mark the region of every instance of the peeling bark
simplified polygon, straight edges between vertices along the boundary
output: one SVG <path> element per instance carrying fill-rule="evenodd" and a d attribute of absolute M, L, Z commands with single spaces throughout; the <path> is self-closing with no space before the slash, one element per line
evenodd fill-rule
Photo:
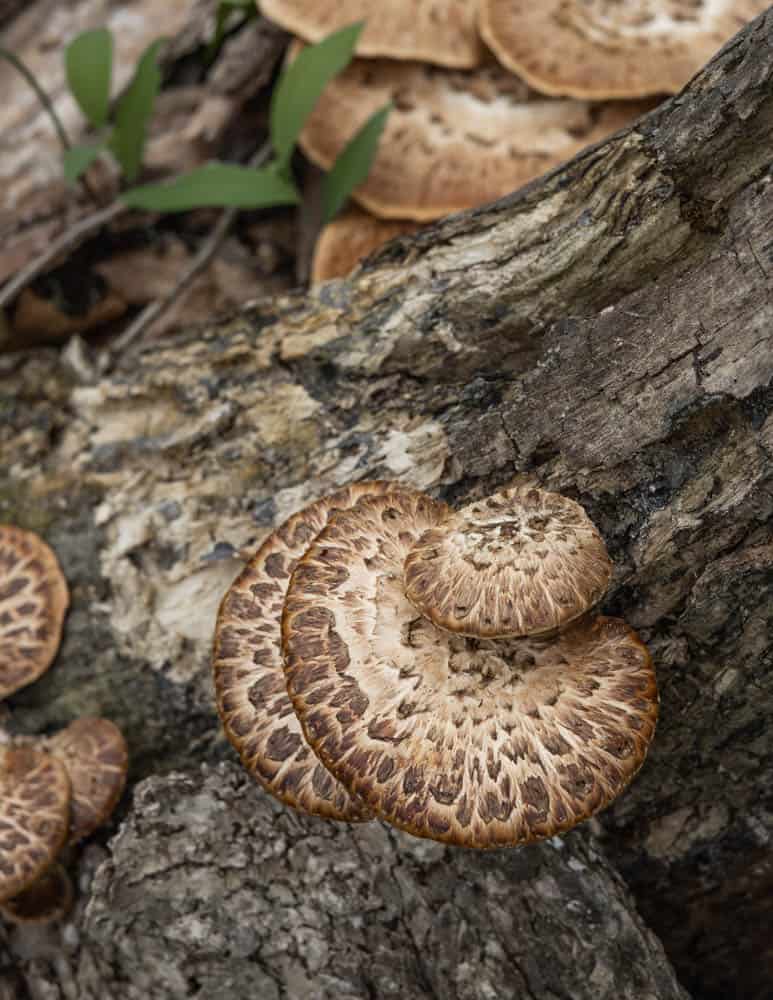
<path fill-rule="evenodd" d="M 659 669 L 663 713 L 650 759 L 628 792 L 602 817 L 604 843 L 689 989 L 702 998 L 768 998 L 773 965 L 769 928 L 772 815 L 773 605 L 773 310 L 770 273 L 773 262 L 773 10 L 750 25 L 679 95 L 629 129 L 509 198 L 389 245 L 349 281 L 261 303 L 238 317 L 138 351 L 101 383 L 84 384 L 52 353 L 4 363 L 0 380 L 0 517 L 42 531 L 60 555 L 75 592 L 63 653 L 46 678 L 13 700 L 14 724 L 20 731 L 39 731 L 86 712 L 106 714 L 124 726 L 134 753 L 133 780 L 177 767 L 186 775 L 146 785 L 98 883 L 88 932 L 142 966 L 146 930 L 158 921 L 164 891 L 131 902 L 138 922 L 123 926 L 109 904 L 120 897 L 133 836 L 157 837 L 155 803 L 167 793 L 190 798 L 202 760 L 231 759 L 213 715 L 207 656 L 217 601 L 240 567 L 240 555 L 301 504 L 355 478 L 396 477 L 456 503 L 525 477 L 579 499 L 602 530 L 617 568 L 605 611 L 626 617 L 650 643 Z M 476 860 L 496 881 L 532 864 L 559 879 L 550 847 Z M 326 827 L 318 847 L 321 865 L 370 835 L 394 845 L 387 834 Z M 583 994 L 580 982 L 554 986 L 524 975 L 535 998 Z M 454 852 L 437 859 L 439 885 L 451 870 L 460 894 L 470 885 Z M 545 942 L 540 932 L 543 899 L 532 910 L 531 961 Z M 303 820 L 278 812 L 276 824 L 294 829 L 298 850 L 306 851 Z M 223 819 L 210 808 L 195 837 L 207 838 Z M 418 891 L 425 869 L 406 861 L 410 892 Z M 254 791 L 255 825 L 270 806 Z M 610 882 L 588 892 L 602 900 L 615 879 L 599 861 Z M 593 996 L 626 996 L 619 983 Z M 728 910 L 737 902 L 739 919 L 728 933 Z M 266 967 L 258 947 L 255 976 Z M 430 909 L 444 911 L 441 890 Z"/>

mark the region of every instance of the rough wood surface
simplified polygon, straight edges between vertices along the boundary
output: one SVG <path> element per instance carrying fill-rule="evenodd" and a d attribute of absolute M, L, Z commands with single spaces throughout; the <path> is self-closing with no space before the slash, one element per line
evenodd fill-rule
<path fill-rule="evenodd" d="M 58 552 L 74 589 L 65 645 L 54 670 L 12 702 L 14 726 L 27 733 L 66 723 L 77 713 L 106 714 L 124 726 L 133 752 L 133 780 L 175 768 L 188 775 L 168 782 L 197 782 L 201 760 L 231 759 L 213 715 L 208 656 L 215 605 L 240 565 L 240 555 L 301 504 L 353 478 L 398 477 L 454 504 L 526 476 L 578 499 L 601 529 L 617 566 L 605 610 L 626 617 L 649 641 L 659 669 L 663 712 L 650 759 L 626 795 L 603 818 L 605 848 L 629 881 L 645 919 L 661 936 L 682 980 L 698 998 L 765 1000 L 773 972 L 770 917 L 773 745 L 769 720 L 773 705 L 773 350 L 771 149 L 773 145 L 773 10 L 749 26 L 680 94 L 633 127 L 498 205 L 452 219 L 388 247 L 351 281 L 256 305 L 245 314 L 134 353 L 109 379 L 90 384 L 52 353 L 3 363 L 0 379 L 0 517 L 41 531 Z M 133 970 L 143 961 L 132 927 L 150 927 L 157 900 L 140 895 L 130 903 L 138 920 L 116 929 L 115 948 Z M 167 785 L 150 784 L 138 799 L 124 837 L 153 826 L 153 801 Z M 511 865 L 551 865 L 549 847 L 533 857 L 503 853 L 484 862 L 503 878 Z M 93 934 L 121 880 L 121 866 L 98 880 Z M 544 947 L 539 906 L 534 904 L 532 955 Z M 333 830 L 329 851 L 359 835 Z M 536 1000 L 562 994 L 529 981 Z M 408 866 L 418 885 L 422 869 Z"/>

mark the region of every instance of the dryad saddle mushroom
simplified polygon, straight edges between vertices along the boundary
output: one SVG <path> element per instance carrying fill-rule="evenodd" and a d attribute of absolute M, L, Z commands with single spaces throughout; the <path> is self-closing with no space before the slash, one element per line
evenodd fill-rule
<path fill-rule="evenodd" d="M 217 629 L 214 666 L 218 706 L 228 734 L 248 767 L 269 791 L 296 807 L 335 819 L 381 818 L 413 834 L 470 847 L 516 846 L 564 831 L 610 803 L 628 784 L 642 764 L 656 724 L 658 702 L 652 658 L 636 634 L 622 621 L 592 614 L 610 578 L 610 564 L 601 537 L 578 503 L 534 488 L 511 489 L 454 513 L 443 503 L 399 484 L 363 483 L 311 505 L 273 533 L 224 598 Z M 446 588 L 426 585 L 422 573 L 426 563 L 435 564 Z M 466 580 L 462 571 L 468 561 L 474 567 Z"/>

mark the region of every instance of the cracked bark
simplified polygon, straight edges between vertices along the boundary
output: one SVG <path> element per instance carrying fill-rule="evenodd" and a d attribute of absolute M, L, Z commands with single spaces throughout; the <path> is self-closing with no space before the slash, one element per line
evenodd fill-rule
<path fill-rule="evenodd" d="M 54 353 L 3 362 L 0 384 L 0 517 L 40 530 L 59 552 L 74 591 L 65 644 L 56 666 L 42 681 L 13 700 L 13 725 L 26 733 L 66 723 L 77 713 L 104 713 L 123 725 L 133 750 L 133 782 L 148 776 L 96 881 L 87 917 L 75 917 L 84 944 L 67 961 L 84 997 L 92 975 L 106 996 L 147 996 L 141 977 L 167 955 L 169 982 L 156 996 L 215 997 L 216 982 L 253 983 L 268 996 L 517 996 L 679 996 L 678 987 L 611 868 L 581 832 L 566 839 L 565 854 L 549 846 L 480 856 L 414 845 L 375 826 L 352 829 L 314 824 L 276 809 L 233 770 L 200 771 L 234 757 L 217 732 L 208 677 L 208 650 L 216 602 L 240 566 L 239 555 L 299 505 L 349 480 L 373 475 L 400 478 L 451 502 L 466 501 L 526 475 L 580 500 L 606 537 L 617 570 L 604 611 L 626 617 L 650 643 L 659 669 L 663 713 L 649 761 L 629 791 L 601 818 L 600 840 L 695 997 L 764 1000 L 773 971 L 770 925 L 773 744 L 768 723 L 773 705 L 773 362 L 772 260 L 773 10 L 749 26 L 680 94 L 633 127 L 510 198 L 392 244 L 350 281 L 256 305 L 243 315 L 138 351 L 101 384 L 81 385 Z M 30 959 L 11 938 L 18 973 L 67 997 L 57 963 Z M 299 871 L 308 894 L 272 900 L 264 869 L 283 887 Z M 227 970 L 208 945 L 221 932 L 238 957 Z M 332 981 L 301 951 L 306 939 L 325 953 Z M 564 856 L 589 867 L 582 885 L 566 883 Z M 347 920 L 330 916 L 351 886 L 360 886 Z M 334 868 L 360 851 L 375 857 L 371 868 Z M 268 865 L 276 838 L 285 846 Z"/>

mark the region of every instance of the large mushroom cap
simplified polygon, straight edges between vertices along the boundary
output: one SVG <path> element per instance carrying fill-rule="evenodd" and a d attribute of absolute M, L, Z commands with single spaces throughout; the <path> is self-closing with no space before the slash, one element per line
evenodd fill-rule
<path fill-rule="evenodd" d="M 372 818 L 362 803 L 352 798 L 322 765 L 307 744 L 286 689 L 281 650 L 281 616 L 287 588 L 294 567 L 334 511 L 355 505 L 361 498 L 385 493 L 393 484 L 378 481 L 355 484 L 317 501 L 294 515 L 269 536 L 226 594 L 218 615 L 214 642 L 213 673 L 217 707 L 227 736 L 240 755 L 243 764 L 270 793 L 297 809 L 332 819 L 360 821 Z"/>
<path fill-rule="evenodd" d="M 54 860 L 64 844 L 68 828 L 70 793 L 70 783 L 64 766 L 53 757 L 26 747 L 4 750 L 0 756 L 0 901 L 16 895 L 33 883 Z"/>
<path fill-rule="evenodd" d="M 57 863 L 51 866 L 37 879 L 19 894 L 0 903 L 0 911 L 6 919 L 18 924 L 47 924 L 66 916 L 72 906 L 74 895 L 72 883 L 64 868 Z"/>
<path fill-rule="evenodd" d="M 582 101 L 549 99 L 535 93 L 521 81 L 494 63 L 469 73 L 441 69 L 417 63 L 398 64 L 387 60 L 356 60 L 327 86 L 300 135 L 300 145 L 309 158 L 324 169 L 329 169 L 348 141 L 373 113 L 389 101 L 393 102 L 369 176 L 353 193 L 353 198 L 377 216 L 427 221 L 500 198 L 634 120 L 645 108 L 632 102 L 602 105 Z"/>
<path fill-rule="evenodd" d="M 336 30 L 358 21 L 366 21 L 356 49 L 358 55 L 417 60 L 453 67 L 473 67 L 480 62 L 483 52 L 476 21 L 477 0 L 257 0 L 264 15 L 305 40 L 315 42 Z"/>
<path fill-rule="evenodd" d="M 108 820 L 123 792 L 128 768 L 128 751 L 125 739 L 119 728 L 109 720 L 101 718 L 81 718 L 72 723 L 68 727 L 44 741 L 44 748 L 64 764 L 69 776 L 72 792 L 69 841 L 74 843 L 89 835 Z"/>
<path fill-rule="evenodd" d="M 542 93 L 596 99 L 635 97 L 679 91 L 710 57 L 747 22 L 768 8 L 768 0 L 645 0 L 636 4 L 596 0 L 480 0 L 480 28 L 482 36 L 500 61 Z"/>
<path fill-rule="evenodd" d="M 364 258 L 394 237 L 415 232 L 420 227 L 417 223 L 406 220 L 387 220 L 376 217 L 358 208 L 353 207 L 324 227 L 319 236 L 314 251 L 311 272 L 311 283 L 317 283 L 348 275 Z"/>
<path fill-rule="evenodd" d="M 67 584 L 54 553 L 38 536 L 12 525 L 0 525 L 0 698 L 8 697 L 20 688 L 33 682 L 47 670 L 54 658 L 60 643 L 63 620 L 69 601 Z"/>
<path fill-rule="evenodd" d="M 643 762 L 657 717 L 657 697 L 652 659 L 634 632 L 619 620 L 602 618 L 575 624 L 554 640 L 472 640 L 442 632 L 418 614 L 402 592 L 402 562 L 415 540 L 441 513 L 428 498 L 397 502 L 391 497 L 362 501 L 355 510 L 339 513 L 298 564 L 289 589 L 283 622 L 288 688 L 310 744 L 334 774 L 384 819 L 413 834 L 471 847 L 513 846 L 562 832 L 606 805 L 626 786 Z"/>
<path fill-rule="evenodd" d="M 532 487 L 518 487 L 475 502 L 455 513 L 447 522 L 429 529 L 409 552 L 405 564 L 405 592 L 413 604 L 438 627 L 465 635 L 485 637 L 534 635 L 561 628 L 590 609 L 606 592 L 612 568 L 602 537 L 579 504 L 563 496 Z"/>

